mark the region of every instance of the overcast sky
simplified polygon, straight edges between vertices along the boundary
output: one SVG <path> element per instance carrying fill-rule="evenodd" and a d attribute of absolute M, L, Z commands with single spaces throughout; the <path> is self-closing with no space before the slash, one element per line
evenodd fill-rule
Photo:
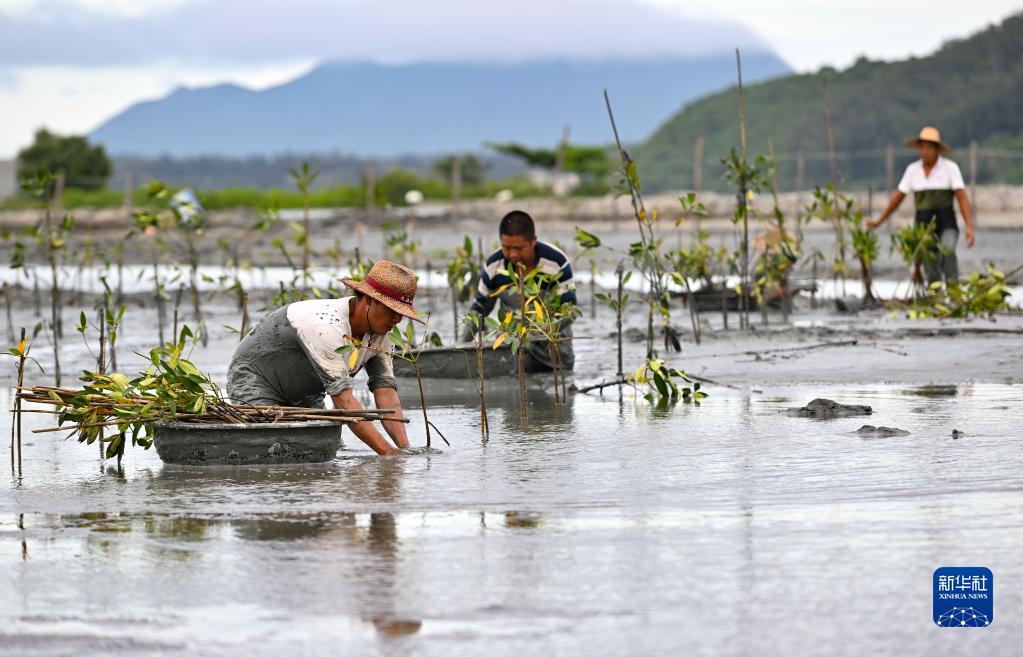
<path fill-rule="evenodd" d="M 393 62 L 424 60 L 509 60 L 556 56 L 584 57 L 695 54 L 728 51 L 735 47 L 772 50 L 797 71 L 812 71 L 823 65 L 847 66 L 860 55 L 884 60 L 928 53 L 950 38 L 964 37 L 1023 8 L 1023 1 L 989 0 L 831 0 L 718 0 L 700 3 L 683 0 L 518 0 L 511 2 L 468 0 L 291 0 L 287 3 L 267 0 L 0 0 L 0 158 L 10 157 L 30 141 L 33 130 L 42 125 L 61 132 L 87 132 L 113 114 L 140 100 L 161 97 L 178 85 L 196 86 L 228 81 L 260 89 L 286 81 L 326 59 L 354 59 Z"/>

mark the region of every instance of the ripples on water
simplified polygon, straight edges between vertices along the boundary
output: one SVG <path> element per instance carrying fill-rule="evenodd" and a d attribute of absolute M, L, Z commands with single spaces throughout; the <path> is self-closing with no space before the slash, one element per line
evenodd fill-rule
<path fill-rule="evenodd" d="M 966 384 L 949 390 L 889 386 L 774 389 L 761 396 L 717 389 L 701 408 L 680 406 L 666 413 L 608 391 L 604 397 L 576 396 L 560 411 L 535 390 L 528 429 L 519 423 L 514 388 L 493 388 L 490 441 L 480 441 L 477 411 L 458 390 L 431 400 L 431 416 L 453 443 L 450 449 L 379 460 L 350 436 L 335 462 L 320 465 L 207 468 L 163 466 L 153 451 L 129 450 L 121 472 L 99 461 L 95 448 L 28 431 L 41 416 L 26 424 L 24 477 L 0 483 L 0 655 L 209 654 L 213 655 L 398 654 L 763 655 L 980 652 L 1010 655 L 1021 636 L 1020 597 L 1023 482 L 1019 444 L 1020 388 Z M 932 570 L 946 565 L 987 565 L 998 582 L 993 626 L 970 632 L 936 629 L 930 619 Z M 817 422 L 781 413 L 819 396 L 874 406 L 871 416 Z M 863 438 L 851 433 L 865 423 L 908 429 L 906 437 Z"/>

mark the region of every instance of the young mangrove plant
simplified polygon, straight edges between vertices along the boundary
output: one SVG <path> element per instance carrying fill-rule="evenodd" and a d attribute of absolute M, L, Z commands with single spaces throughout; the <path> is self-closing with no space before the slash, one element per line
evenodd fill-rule
<path fill-rule="evenodd" d="M 777 231 L 778 239 L 777 249 L 773 253 L 773 257 L 766 264 L 771 277 L 776 278 L 781 295 L 781 306 L 784 322 L 788 322 L 791 307 L 790 276 L 792 269 L 801 255 L 803 237 L 798 214 L 796 220 L 797 225 L 795 234 L 789 232 L 786 225 L 786 217 L 780 206 L 778 194 L 778 169 L 773 140 L 769 138 L 768 143 L 769 149 L 768 172 L 773 203 L 773 223 L 772 230 Z M 766 304 L 764 310 L 764 322 L 766 325 Z"/>
<path fill-rule="evenodd" d="M 891 244 L 890 251 L 898 253 L 910 268 L 910 297 L 914 300 L 924 299 L 928 293 L 923 271 L 925 263 L 932 263 L 937 261 L 941 255 L 947 253 L 947 249 L 937 239 L 935 223 L 933 219 L 929 224 L 913 224 L 902 228 L 891 236 Z"/>
<path fill-rule="evenodd" d="M 678 351 L 681 347 L 677 335 L 670 323 L 670 300 L 666 286 L 667 268 L 661 249 L 662 240 L 657 238 L 655 226 L 658 216 L 656 211 L 648 213 L 642 199 L 640 181 L 636 164 L 622 146 L 608 94 L 605 89 L 604 97 L 621 164 L 622 183 L 619 190 L 629 195 L 641 240 L 630 245 L 629 252 L 635 264 L 641 271 L 647 285 L 648 320 L 647 325 L 647 358 L 654 357 L 653 339 L 653 319 L 656 311 L 662 320 L 666 350 L 672 348 Z"/>
<path fill-rule="evenodd" d="M 694 382 L 682 371 L 669 366 L 661 359 L 649 359 L 634 372 L 629 378 L 630 382 L 645 389 L 644 398 L 649 402 L 656 403 L 660 406 L 672 405 L 680 401 L 700 406 L 700 401 L 708 395 L 701 390 L 700 383 Z"/>
<path fill-rule="evenodd" d="M 4 354 L 16 358 L 17 376 L 17 385 L 19 390 L 24 384 L 25 366 L 27 362 L 32 362 L 39 368 L 40 372 L 44 372 L 42 367 L 35 358 L 30 356 L 31 347 L 24 328 L 22 328 L 20 342 Z M 22 444 L 21 415 L 22 401 L 16 394 L 12 410 L 11 443 L 12 472 L 16 462 L 19 473 L 22 466 Z"/>
<path fill-rule="evenodd" d="M 482 318 L 479 314 L 470 312 L 462 316 L 462 320 L 471 331 L 473 336 L 475 358 L 477 375 L 474 380 L 468 359 L 468 355 L 466 352 L 466 367 L 480 400 L 481 428 L 481 437 L 484 441 L 489 439 L 489 421 L 487 411 L 485 395 L 485 377 L 484 360 L 485 336 L 497 330 L 500 325 L 498 321 L 491 317 Z"/>
<path fill-rule="evenodd" d="M 450 444 L 438 428 L 429 419 L 419 364 L 420 357 L 423 350 L 430 342 L 428 333 L 425 329 L 422 341 L 417 345 L 413 327 L 410 320 L 406 325 L 404 333 L 398 326 L 394 326 L 388 334 L 388 339 L 397 350 L 388 351 L 392 356 L 408 362 L 413 368 L 417 378 L 426 436 L 426 443 L 428 448 L 432 446 L 432 436 L 431 429 L 435 430 L 444 442 L 450 446 Z M 381 351 L 370 346 L 363 341 L 348 335 L 351 342 L 337 349 L 337 353 L 347 356 L 349 369 L 354 369 L 362 349 Z"/>
<path fill-rule="evenodd" d="M 546 341 L 551 361 L 556 406 L 565 402 L 567 392 L 565 379 L 562 374 L 563 364 L 560 347 L 561 333 L 562 329 L 573 321 L 580 313 L 577 307 L 572 302 L 562 302 L 561 297 L 557 292 L 556 284 L 558 279 L 557 275 L 538 274 L 525 277 L 524 284 L 527 330 L 539 336 Z"/>
<path fill-rule="evenodd" d="M 428 419 L 427 408 L 419 364 L 420 357 L 423 350 L 430 342 L 427 328 L 424 328 L 423 338 L 417 346 L 414 331 L 411 321 L 407 321 L 404 333 L 396 325 L 388 334 L 388 338 L 397 350 L 392 352 L 392 355 L 406 361 L 413 366 L 417 380 L 427 440 L 427 447 L 431 447 L 431 428 L 437 432 L 445 443 L 450 446 L 450 444 L 437 427 Z"/>
<path fill-rule="evenodd" d="M 986 275 L 976 271 L 971 272 L 965 279 L 951 281 L 944 285 L 940 282 L 931 283 L 929 296 L 911 299 L 906 305 L 906 314 L 910 319 L 929 318 L 964 318 L 975 317 L 992 318 L 996 314 L 1010 309 L 1008 301 L 1011 295 L 1011 287 L 1006 280 L 1023 268 L 1019 267 L 1005 275 L 989 263 Z"/>
<path fill-rule="evenodd" d="M 170 248 L 163 238 L 160 213 L 144 208 L 133 212 L 133 219 L 134 223 L 128 234 L 128 240 L 138 235 L 147 240 L 154 288 L 154 297 L 157 309 L 157 322 L 158 344 L 165 344 L 166 304 L 168 297 L 165 283 L 160 274 L 161 254 L 168 252 Z"/>
<path fill-rule="evenodd" d="M 758 156 L 750 163 L 743 144 L 741 152 L 732 147 L 728 157 L 720 161 L 725 167 L 724 178 L 736 187 L 736 206 L 731 221 L 738 233 L 738 245 L 735 251 L 739 266 L 740 322 L 740 329 L 749 329 L 750 300 L 753 287 L 750 274 L 749 222 L 751 213 L 755 216 L 755 212 L 749 204 L 753 196 L 765 189 L 768 178 L 768 164 L 766 158 Z"/>
<path fill-rule="evenodd" d="M 855 255 L 860 265 L 861 279 L 864 291 L 863 296 L 864 303 L 869 304 L 876 303 L 878 298 L 873 289 L 872 270 L 873 264 L 877 261 L 880 251 L 879 240 L 877 232 L 864 227 L 862 211 L 856 210 L 852 215 L 850 232 L 851 244 Z"/>
<path fill-rule="evenodd" d="M 198 326 L 197 335 L 205 346 L 209 340 L 202 308 L 199 287 L 199 252 L 198 241 L 203 237 L 206 220 L 206 213 L 191 190 L 184 189 L 174 193 L 160 181 L 152 180 L 146 187 L 147 206 L 134 213 L 136 224 L 144 229 L 150 226 L 158 226 L 162 224 L 165 211 L 169 211 L 173 223 L 183 235 L 189 264 L 189 286 L 192 300 L 194 316 Z"/>
<path fill-rule="evenodd" d="M 831 225 L 835 234 L 835 246 L 832 265 L 832 277 L 837 291 L 839 279 L 844 282 L 848 276 L 848 266 L 845 249 L 847 224 L 850 218 L 850 214 L 846 212 L 843 203 L 834 187 L 830 184 L 822 188 L 818 186 L 812 191 L 812 201 L 805 211 L 808 219 L 817 219 Z"/>
<path fill-rule="evenodd" d="M 459 303 L 466 303 L 473 298 L 478 286 L 480 269 L 477 265 L 472 241 L 470 237 L 465 235 L 461 246 L 456 249 L 454 256 L 448 263 L 446 269 L 446 278 L 451 289 L 452 315 L 454 320 L 453 341 L 457 342 L 459 338 Z"/>
<path fill-rule="evenodd" d="M 57 179 L 50 171 L 40 171 L 35 178 L 26 178 L 21 182 L 24 190 L 40 199 L 43 209 L 42 221 L 27 231 L 38 245 L 45 250 L 45 256 L 50 268 L 51 282 L 51 308 L 50 331 L 53 349 L 55 385 L 60 385 L 61 379 L 60 352 L 60 342 L 63 336 L 59 275 L 62 256 L 67 240 L 74 227 L 74 218 L 67 213 L 59 223 L 54 223 L 51 210 L 53 190 Z"/>
<path fill-rule="evenodd" d="M 303 224 L 298 228 L 296 241 L 302 248 L 302 259 L 301 264 L 303 285 L 308 284 L 310 277 L 309 271 L 310 267 L 310 196 L 312 187 L 319 174 L 315 168 L 310 166 L 307 161 L 303 161 L 299 169 L 290 169 L 289 173 L 303 198 Z"/>

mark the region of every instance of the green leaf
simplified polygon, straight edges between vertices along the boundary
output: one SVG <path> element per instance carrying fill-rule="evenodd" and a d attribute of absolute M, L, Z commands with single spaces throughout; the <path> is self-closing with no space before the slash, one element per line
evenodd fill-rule
<path fill-rule="evenodd" d="M 575 241 L 584 249 L 591 249 L 601 247 L 601 240 L 595 235 L 584 230 L 576 225 Z"/>

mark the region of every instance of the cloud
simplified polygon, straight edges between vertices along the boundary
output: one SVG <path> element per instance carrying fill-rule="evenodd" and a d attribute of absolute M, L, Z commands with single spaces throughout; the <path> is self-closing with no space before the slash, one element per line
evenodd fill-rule
<path fill-rule="evenodd" d="M 740 24 L 724 20 L 697 19 L 638 0 L 518 0 L 514 2 L 481 2 L 477 0 L 381 0 L 375 3 L 353 0 L 292 0 L 288 3 L 254 0 L 183 0 L 102 5 L 93 0 L 37 0 L 28 7 L 23 0 L 12 9 L 0 9 L 0 62 L 8 66 L 49 65 L 103 66 L 142 65 L 161 61 L 247 63 L 324 59 L 366 60 L 391 62 L 433 60 L 516 60 L 547 57 L 659 56 L 669 54 L 702 54 L 726 51 L 737 45 L 750 50 L 767 50 L 763 40 Z"/>

